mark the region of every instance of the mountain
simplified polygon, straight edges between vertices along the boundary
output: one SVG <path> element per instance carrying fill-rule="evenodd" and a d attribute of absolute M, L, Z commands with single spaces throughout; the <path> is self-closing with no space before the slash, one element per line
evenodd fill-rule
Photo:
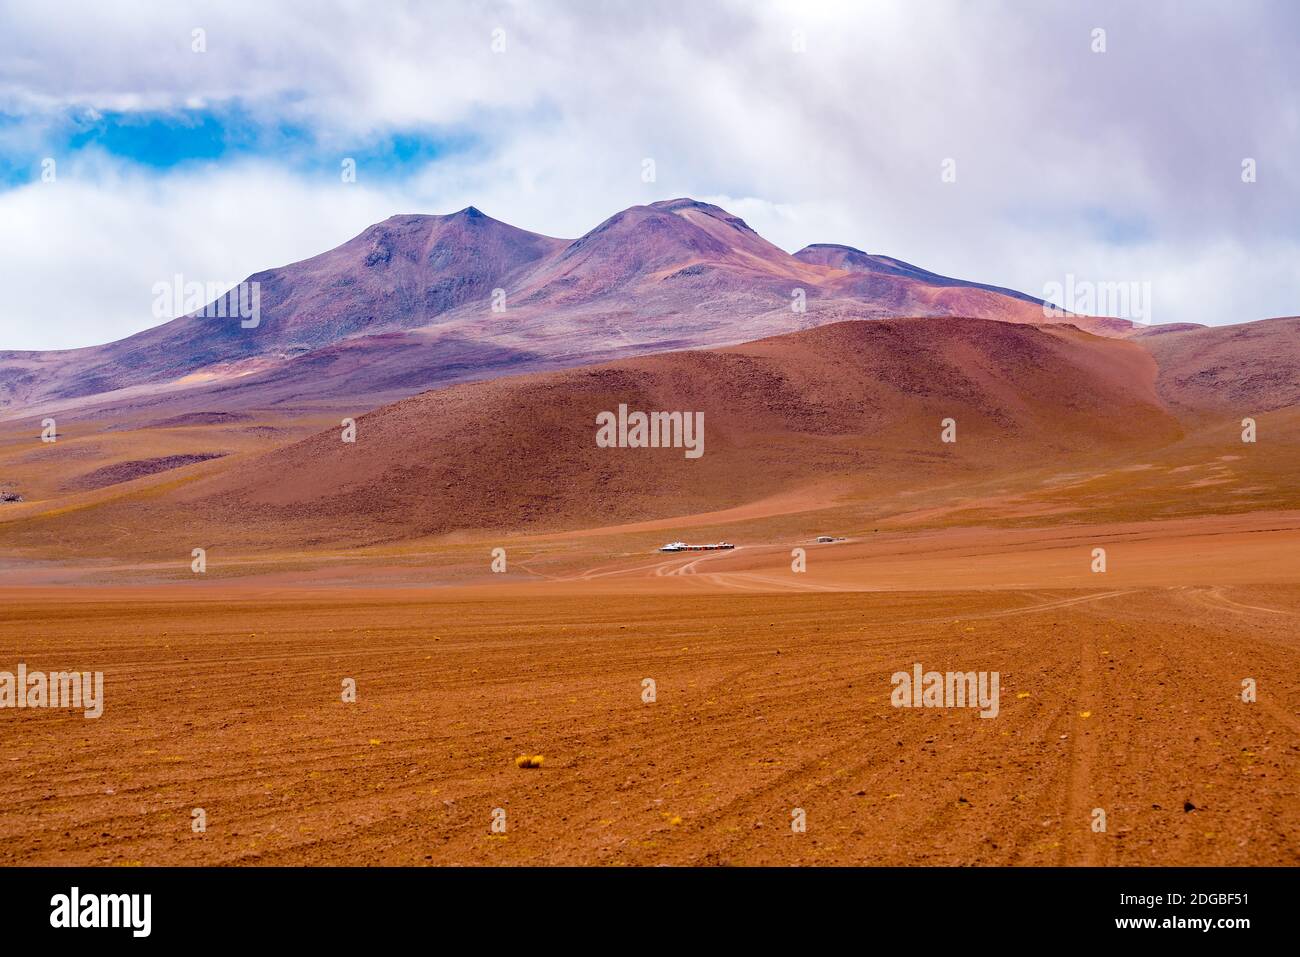
<path fill-rule="evenodd" d="M 550 369 L 656 351 L 731 344 L 847 319 L 959 315 L 1031 324 L 1050 322 L 1035 298 L 984 284 L 956 280 L 846 247 L 812 246 L 792 256 L 763 239 L 739 218 L 714 205 L 683 198 L 625 209 L 574 241 L 547 237 L 499 222 L 471 207 L 446 216 L 400 215 L 371 227 L 341 246 L 310 259 L 252 275 L 260 294 L 260 321 L 251 329 L 241 324 L 228 294 L 221 319 L 202 309 L 109 345 L 67 351 L 0 353 L 0 410 L 33 414 L 90 404 L 122 413 L 134 408 L 181 413 L 292 406 L 306 408 L 345 404 L 367 408 L 420 389 L 514 372 Z M 1070 316 L 1068 322 L 1106 334 L 1127 334 L 1131 323 Z"/>
<path fill-rule="evenodd" d="M 495 284 L 507 283 L 567 243 L 502 224 L 471 207 L 448 216 L 396 216 L 374 226 L 335 249 L 299 263 L 254 274 L 246 281 L 259 283 L 260 315 L 256 327 L 244 328 L 228 295 L 221 319 L 192 313 L 115 343 L 83 349 L 41 353 L 0 353 L 0 370 L 7 372 L 0 407 L 96 395 L 143 385 L 175 384 L 195 375 L 194 386 L 211 379 L 242 377 L 330 345 L 361 336 L 436 325 L 441 317 L 472 300 L 487 301 Z"/>
<path fill-rule="evenodd" d="M 1019 322 L 1063 321 L 1099 335 L 1126 337 L 1141 328 L 1126 319 L 1077 315 L 1046 317 L 1044 300 L 1007 288 L 940 275 L 891 257 L 866 253 L 853 247 L 836 244 L 812 244 L 793 255 L 802 261 L 847 273 L 849 277 L 839 283 L 839 289 L 848 296 L 875 301 L 893 301 L 901 314 L 926 314 L 937 311 L 942 314 L 965 315 Z M 1032 306 L 1029 311 L 1015 301 Z"/>
<path fill-rule="evenodd" d="M 712 205 L 681 199 L 630 208 L 617 214 L 571 244 L 530 281 L 520 298 L 521 304 L 592 304 L 612 295 L 625 295 L 629 288 L 653 294 L 663 288 L 675 295 L 683 287 L 700 288 L 715 284 L 717 272 L 764 282 L 798 282 L 810 275 L 796 266 L 789 255 L 760 237 L 741 220 Z"/>
<path fill-rule="evenodd" d="M 1124 338 L 1095 336 L 1067 324 L 1029 324 L 931 316 L 828 324 L 735 346 L 677 351 L 451 385 L 343 415 L 356 419 L 356 443 L 341 442 L 339 411 L 222 413 L 153 407 L 137 422 L 119 415 L 63 421 L 57 445 L 38 444 L 26 422 L 0 423 L 0 489 L 21 497 L 0 507 L 0 550 L 12 555 L 96 556 L 169 555 L 178 540 L 196 540 L 235 553 L 529 533 L 692 518 L 697 526 L 726 510 L 731 522 L 790 514 L 789 529 L 808 526 L 797 514 L 844 507 L 851 514 L 949 514 L 956 507 L 974 524 L 1065 514 L 1092 520 L 1294 508 L 1295 471 L 1300 461 L 1300 317 L 1223 327 L 1146 330 Z M 407 367 L 440 376 L 432 351 L 412 344 L 421 330 L 341 341 L 284 366 L 264 394 L 289 399 L 301 376 L 287 371 L 333 354 L 317 371 L 329 390 L 375 373 L 367 356 L 415 351 Z M 598 448 L 595 416 L 622 405 L 633 411 L 703 412 L 705 453 L 696 460 L 677 448 Z M 1242 417 L 1258 419 L 1259 442 L 1241 442 Z M 957 420 L 957 443 L 938 441 L 946 417 Z M 243 395 L 238 379 L 223 386 Z"/>
<path fill-rule="evenodd" d="M 984 290 L 1028 302 L 1040 307 L 1044 305 L 1043 300 L 1010 289 L 943 276 L 887 256 L 869 254 L 850 246 L 835 244 L 812 244 L 795 253 L 794 257 L 801 261 L 855 273 L 906 278 L 937 287 L 959 287 Z"/>
<path fill-rule="evenodd" d="M 542 374 L 510 377 L 430 391 L 375 410 L 356 421 L 356 444 L 343 443 L 336 428 L 268 454 L 250 465 L 186 488 L 177 507 L 191 520 L 283 541 L 363 543 L 483 529 L 510 531 L 595 526 L 726 509 L 836 478 L 857 484 L 922 486 L 1146 448 L 1177 440 L 1182 430 L 1155 397 L 1155 365 L 1141 346 L 1093 336 L 1069 327 L 1036 327 L 953 317 L 838 323 L 730 348 L 676 352 Z M 704 454 L 690 459 L 683 448 L 599 448 L 595 440 L 597 415 L 623 404 L 631 411 L 678 411 L 704 414 Z M 956 419 L 958 442 L 940 442 L 941 420 Z"/>

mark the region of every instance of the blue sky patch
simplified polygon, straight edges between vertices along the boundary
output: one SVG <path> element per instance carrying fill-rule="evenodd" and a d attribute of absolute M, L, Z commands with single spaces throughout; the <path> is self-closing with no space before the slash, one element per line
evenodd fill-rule
<path fill-rule="evenodd" d="M 337 175 L 344 157 L 353 158 L 365 179 L 398 180 L 447 154 L 472 148 L 477 141 L 468 134 L 422 129 L 377 132 L 354 140 L 332 136 L 326 144 L 312 127 L 281 118 L 267 119 L 235 103 L 223 107 L 150 112 L 93 112 L 70 110 L 46 121 L 43 131 L 33 136 L 30 128 L 22 149 L 3 132 L 22 128 L 24 118 L 0 113 L 0 188 L 12 188 L 39 178 L 43 157 L 54 157 L 65 170 L 78 153 L 92 151 L 145 168 L 162 172 L 193 165 L 209 165 L 251 159 L 269 161 L 303 174 Z"/>

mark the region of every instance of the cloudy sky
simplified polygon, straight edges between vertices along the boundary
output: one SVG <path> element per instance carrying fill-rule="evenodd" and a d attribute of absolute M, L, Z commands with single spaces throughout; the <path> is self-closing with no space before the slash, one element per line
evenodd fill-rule
<path fill-rule="evenodd" d="M 838 242 L 897 257 L 939 272 L 1042 294 L 1049 282 L 1150 283 L 1150 322 L 1229 323 L 1300 312 L 1300 6 L 1285 2 L 925 2 L 763 3 L 741 0 L 400 3 L 243 0 L 61 3 L 0 1 L 0 339 L 0 348 L 65 348 L 110 341 L 154 324 L 152 286 L 162 280 L 230 281 L 328 249 L 395 212 L 445 213 L 471 205 L 518 227 L 574 238 L 628 205 L 684 195 L 719 203 L 789 252 L 813 242 Z M 343 182 L 342 163 L 356 163 L 356 182 Z M 1255 182 L 1242 181 L 1245 160 L 1253 160 Z M 654 160 L 655 182 L 643 181 L 646 159 Z"/>

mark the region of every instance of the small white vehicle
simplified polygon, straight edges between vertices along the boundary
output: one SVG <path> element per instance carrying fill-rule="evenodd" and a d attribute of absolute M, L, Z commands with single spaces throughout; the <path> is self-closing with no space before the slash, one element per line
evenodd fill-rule
<path fill-rule="evenodd" d="M 727 550 L 734 549 L 735 545 L 725 542 L 705 544 L 689 544 L 682 542 L 675 542 L 667 544 L 659 549 L 662 552 L 697 551 L 718 550 Z"/>

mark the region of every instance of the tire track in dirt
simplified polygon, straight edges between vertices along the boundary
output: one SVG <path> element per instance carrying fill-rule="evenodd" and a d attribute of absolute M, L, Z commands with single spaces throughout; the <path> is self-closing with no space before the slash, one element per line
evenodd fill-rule
<path fill-rule="evenodd" d="M 1067 754 L 1069 772 L 1066 778 L 1061 845 L 1057 863 L 1090 866 L 1099 863 L 1098 841 L 1087 839 L 1094 836 L 1089 825 L 1092 811 L 1096 806 L 1097 798 L 1092 783 L 1092 774 L 1098 746 L 1094 730 L 1097 723 L 1092 721 L 1098 707 L 1097 682 L 1095 663 L 1096 651 L 1089 633 L 1086 629 L 1079 643 L 1079 662 L 1073 690 L 1072 707 L 1075 716 L 1066 725 L 1070 727 Z"/>

